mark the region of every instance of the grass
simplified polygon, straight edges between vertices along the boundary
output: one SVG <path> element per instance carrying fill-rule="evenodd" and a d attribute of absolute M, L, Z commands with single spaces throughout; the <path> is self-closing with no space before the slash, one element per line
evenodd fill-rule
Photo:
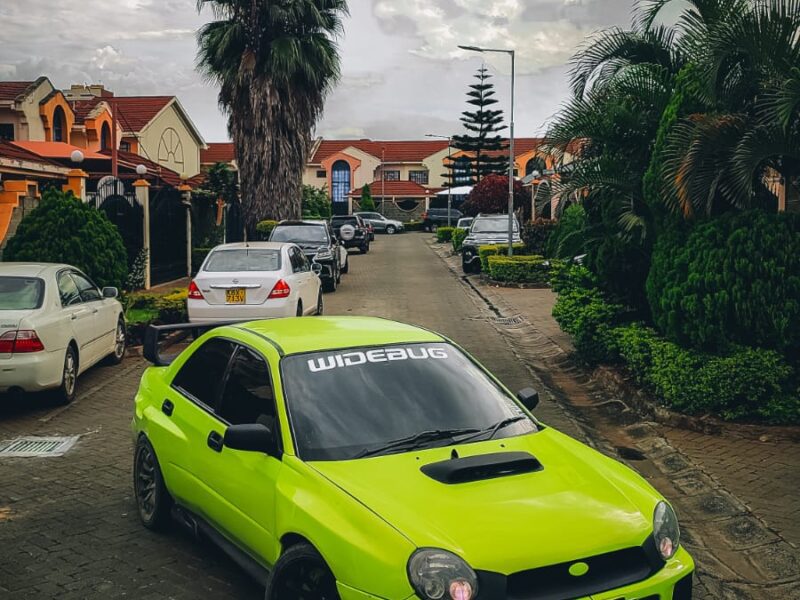
<path fill-rule="evenodd" d="M 126 313 L 126 320 L 128 324 L 136 324 L 154 321 L 158 316 L 159 312 L 156 308 L 131 308 Z"/>

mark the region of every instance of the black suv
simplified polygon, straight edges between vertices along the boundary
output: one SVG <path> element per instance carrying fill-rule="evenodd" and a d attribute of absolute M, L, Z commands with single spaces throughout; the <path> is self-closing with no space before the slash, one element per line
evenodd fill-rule
<path fill-rule="evenodd" d="M 319 275 L 322 282 L 323 290 L 327 292 L 335 292 L 340 281 L 342 273 L 347 271 L 342 268 L 340 258 L 341 246 L 326 223 L 322 222 L 281 221 L 273 230 L 268 241 L 275 242 L 283 242 L 297 244 L 309 260 L 320 265 L 322 269 Z"/>
<path fill-rule="evenodd" d="M 427 231 L 436 231 L 437 227 L 448 226 L 448 208 L 432 208 L 422 214 L 423 228 Z M 456 209 L 450 209 L 450 226 L 455 227 L 458 221 L 464 215 Z"/>
<path fill-rule="evenodd" d="M 362 254 L 368 253 L 370 246 L 370 240 L 369 229 L 365 222 L 359 217 L 355 215 L 341 215 L 331 217 L 331 225 L 336 236 L 339 239 L 344 243 L 345 248 L 359 248 Z M 342 227 L 346 225 L 349 226 L 354 230 L 352 237 L 347 233 L 348 229 L 342 232 Z"/>

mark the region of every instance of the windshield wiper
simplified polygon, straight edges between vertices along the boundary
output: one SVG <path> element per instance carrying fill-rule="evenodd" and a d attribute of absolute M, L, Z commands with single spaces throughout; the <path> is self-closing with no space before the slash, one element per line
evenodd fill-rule
<path fill-rule="evenodd" d="M 502 429 L 512 424 L 528 418 L 526 415 L 517 415 L 502 420 L 484 429 L 480 430 L 473 435 L 466 438 L 457 440 L 458 443 L 462 443 L 468 441 L 486 434 L 490 434 L 484 441 L 492 440 L 496 434 Z"/>
<path fill-rule="evenodd" d="M 418 448 L 429 442 L 451 438 L 455 436 L 482 432 L 482 430 L 475 428 L 464 428 L 460 429 L 448 429 L 424 431 L 420 433 L 391 441 L 382 446 L 374 448 L 366 448 L 354 456 L 354 459 L 362 458 L 395 450 L 409 450 Z"/>

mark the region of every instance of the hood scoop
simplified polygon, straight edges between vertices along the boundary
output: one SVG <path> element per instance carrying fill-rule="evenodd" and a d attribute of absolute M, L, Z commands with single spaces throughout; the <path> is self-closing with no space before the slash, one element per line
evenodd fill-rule
<path fill-rule="evenodd" d="M 499 452 L 463 458 L 455 458 L 426 465 L 419 469 L 429 477 L 444 484 L 459 484 L 534 472 L 543 470 L 543 466 L 536 457 L 526 452 Z"/>

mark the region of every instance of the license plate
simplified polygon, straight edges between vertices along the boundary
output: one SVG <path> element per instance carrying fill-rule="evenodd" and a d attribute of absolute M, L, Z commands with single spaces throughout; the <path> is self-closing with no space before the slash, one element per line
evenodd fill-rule
<path fill-rule="evenodd" d="M 226 289 L 225 292 L 226 304 L 246 304 L 246 290 L 243 288 Z"/>

